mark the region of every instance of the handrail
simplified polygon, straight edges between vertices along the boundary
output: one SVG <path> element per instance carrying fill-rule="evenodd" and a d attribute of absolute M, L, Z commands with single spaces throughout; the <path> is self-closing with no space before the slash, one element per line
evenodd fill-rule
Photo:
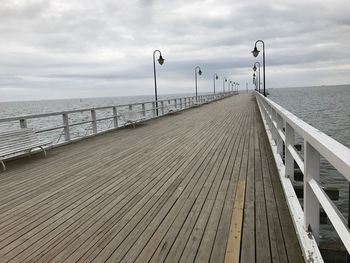
<path fill-rule="evenodd" d="M 127 104 L 123 104 L 104 106 L 98 107 L 84 108 L 72 110 L 56 112 L 52 112 L 40 114 L 35 114 L 19 116 L 3 118 L 0 119 L 0 123 L 3 122 L 14 121 L 20 119 L 28 119 L 46 117 L 55 116 L 64 114 L 77 113 L 84 112 L 92 110 L 98 110 L 109 109 L 115 107 L 123 107 L 134 106 L 144 104 L 148 104 L 155 103 L 155 101 L 144 101 L 142 102 L 133 103 Z M 158 103 L 183 99 L 190 99 L 195 100 L 195 96 L 189 96 L 187 97 L 180 97 L 161 100 L 158 100 Z M 205 94 L 207 95 L 202 95 L 197 97 L 204 97 L 215 96 L 213 95 L 215 94 Z M 222 95 L 222 93 L 217 93 L 216 95 L 218 96 Z"/>
<path fill-rule="evenodd" d="M 319 251 L 315 250 L 319 241 L 319 207 L 321 205 L 348 252 L 350 252 L 350 230 L 344 217 L 335 205 L 323 190 L 319 182 L 320 168 L 320 156 L 322 156 L 341 174 L 350 182 L 350 149 L 300 119 L 276 103 L 256 92 L 255 94 L 274 155 L 286 197 L 303 251 L 305 257 L 309 257 L 312 252 L 316 257 L 312 259 L 318 262 L 323 262 L 321 257 Z M 295 201 L 296 196 L 291 181 L 294 176 L 294 161 L 296 161 L 301 171 L 304 175 L 304 211 L 302 211 L 299 203 Z M 298 154 L 294 146 L 295 138 L 295 133 L 301 136 L 304 141 L 304 151 L 303 158 Z M 283 164 L 283 147 L 285 154 L 285 160 Z M 291 207 L 296 205 L 300 206 L 300 208 Z M 313 237 L 310 240 L 310 233 Z M 294 193 L 291 194 L 291 188 Z"/>
<path fill-rule="evenodd" d="M 142 115 L 147 119 L 156 118 L 156 109 L 160 110 L 160 116 L 170 113 L 166 106 L 172 105 L 180 110 L 183 110 L 194 106 L 195 98 L 194 96 L 189 96 L 187 97 L 180 97 L 158 100 L 158 107 L 156 107 L 155 101 L 149 101 L 107 106 L 86 108 L 65 111 L 37 114 L 9 117 L 0 119 L 0 123 L 5 124 L 7 123 L 11 125 L 18 123 L 20 128 L 27 128 L 29 123 L 30 125 L 33 120 L 40 123 L 34 123 L 35 127 L 30 127 L 35 129 L 36 133 L 41 133 L 41 134 L 49 132 L 57 133 L 58 130 L 64 131 L 56 135 L 60 137 L 64 134 L 64 142 L 59 140 L 55 145 L 66 143 L 76 139 L 90 136 L 111 129 L 115 129 L 121 127 L 119 123 L 119 112 L 126 110 L 131 110 L 136 111 Z M 225 93 L 202 95 L 198 96 L 198 101 L 202 103 L 216 100 L 229 96 L 237 94 L 238 93 L 229 92 Z M 86 125 L 89 124 L 89 132 L 93 133 L 81 135 L 76 132 L 71 132 L 70 128 Z M 50 127 L 43 118 L 47 118 L 50 117 L 55 117 L 52 122 Z M 108 126 L 100 127 L 105 120 L 111 122 Z M 97 117 L 96 112 L 101 111 L 104 115 Z M 71 120 L 72 113 L 75 119 L 76 120 Z M 75 136 L 75 138 L 71 138 L 71 134 Z M 114 124 L 112 128 L 110 127 L 113 122 Z M 80 113 L 83 115 L 74 115 Z M 38 126 L 44 126 L 39 129 Z M 59 116 L 62 116 L 60 120 Z"/>

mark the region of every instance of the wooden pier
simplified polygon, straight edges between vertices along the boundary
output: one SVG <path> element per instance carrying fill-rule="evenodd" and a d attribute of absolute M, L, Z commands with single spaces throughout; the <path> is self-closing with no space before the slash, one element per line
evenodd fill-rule
<path fill-rule="evenodd" d="M 255 98 L 252 94 L 242 94 L 178 113 L 151 120 L 136 128 L 125 128 L 54 149 L 48 152 L 48 159 L 39 155 L 6 163 L 8 171 L 0 173 L 0 262 L 216 262 L 304 262 L 298 241 L 281 186 L 277 170 Z"/>

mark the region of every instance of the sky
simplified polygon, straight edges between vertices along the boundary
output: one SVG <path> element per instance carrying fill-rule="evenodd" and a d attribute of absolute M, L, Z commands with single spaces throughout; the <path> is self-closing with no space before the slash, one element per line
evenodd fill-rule
<path fill-rule="evenodd" d="M 168 0 L 0 0 L 0 101 L 122 96 L 154 94 L 153 65 L 152 51 L 160 49 L 165 60 L 163 65 L 156 64 L 158 89 L 158 94 L 194 93 L 194 69 L 198 64 L 204 73 L 198 79 L 198 92 L 213 92 L 213 74 L 218 73 L 217 89 L 222 89 L 223 77 L 240 83 L 239 89 L 246 89 L 246 82 L 252 89 L 252 65 L 262 59 L 262 51 L 256 59 L 251 54 L 256 40 L 261 39 L 265 42 L 266 62 L 266 88 L 350 84 L 350 0 L 271 0 L 267 1 L 253 0 L 204 0 L 198 1 Z M 258 44 L 259 51 L 262 46 Z"/>

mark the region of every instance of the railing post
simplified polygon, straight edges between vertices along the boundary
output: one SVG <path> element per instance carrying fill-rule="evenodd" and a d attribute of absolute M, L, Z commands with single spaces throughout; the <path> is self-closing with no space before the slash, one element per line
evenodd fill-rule
<path fill-rule="evenodd" d="M 129 109 L 131 112 L 133 108 L 132 105 L 129 105 Z"/>
<path fill-rule="evenodd" d="M 94 134 L 97 133 L 97 129 L 96 116 L 96 112 L 93 108 L 91 111 L 92 128 Z"/>
<path fill-rule="evenodd" d="M 174 99 L 174 106 L 177 110 L 177 99 Z"/>
<path fill-rule="evenodd" d="M 183 109 L 183 105 L 182 98 L 180 98 L 180 109 L 182 110 Z"/>
<path fill-rule="evenodd" d="M 156 109 L 155 102 L 152 102 L 153 116 L 154 118 L 156 115 Z"/>
<path fill-rule="evenodd" d="M 274 123 L 276 119 L 276 115 L 275 111 L 271 106 L 270 116 L 271 114 L 271 131 L 273 140 L 276 142 L 277 145 L 277 135 L 276 133 L 277 129 L 274 125 Z"/>
<path fill-rule="evenodd" d="M 68 141 L 66 142 L 70 141 L 70 137 L 69 122 L 68 113 L 63 113 L 63 123 L 64 129 L 65 141 Z"/>
<path fill-rule="evenodd" d="M 281 116 L 276 112 L 276 116 L 277 128 L 276 137 L 277 149 L 277 153 L 280 154 L 280 155 L 282 159 L 283 151 L 283 141 L 279 133 L 279 131 L 283 132 L 283 120 Z"/>
<path fill-rule="evenodd" d="M 146 104 L 142 103 L 142 113 L 144 117 L 146 116 L 146 112 L 145 105 Z"/>
<path fill-rule="evenodd" d="M 295 135 L 294 130 L 286 121 L 285 134 L 285 176 L 291 179 L 292 181 L 294 178 L 294 159 L 288 149 L 289 146 L 294 146 L 295 140 Z"/>
<path fill-rule="evenodd" d="M 163 116 L 164 114 L 164 101 L 161 101 L 161 112 Z"/>
<path fill-rule="evenodd" d="M 117 107 L 113 107 L 113 115 L 114 119 L 113 117 L 114 123 L 114 127 L 117 128 L 118 126 L 118 120 Z"/>
<path fill-rule="evenodd" d="M 310 186 L 309 185 L 309 181 L 313 179 L 319 182 L 320 166 L 320 156 L 318 152 L 306 141 L 304 141 L 304 160 L 305 164 L 304 185 L 304 215 L 305 229 L 312 232 L 317 243 L 319 243 L 319 224 L 320 220 L 319 213 L 319 203 Z"/>
<path fill-rule="evenodd" d="M 27 128 L 27 120 L 25 119 L 20 119 L 20 128 Z"/>

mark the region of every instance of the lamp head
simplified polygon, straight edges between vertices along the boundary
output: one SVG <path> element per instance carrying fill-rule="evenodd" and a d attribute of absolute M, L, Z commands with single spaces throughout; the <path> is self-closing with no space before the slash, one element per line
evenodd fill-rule
<path fill-rule="evenodd" d="M 255 46 L 254 50 L 252 52 L 253 56 L 256 57 L 257 57 L 260 51 L 258 50 L 256 46 Z"/>
<path fill-rule="evenodd" d="M 254 63 L 253 70 L 256 71 L 257 69 L 257 68 L 255 64 Z"/>
<path fill-rule="evenodd" d="M 255 75 L 257 74 L 253 73 L 253 77 L 257 76 Z"/>
<path fill-rule="evenodd" d="M 202 75 L 202 72 L 200 68 L 199 69 L 198 74 L 201 75 Z"/>
<path fill-rule="evenodd" d="M 218 79 L 218 75 L 216 75 L 215 79 L 217 80 Z"/>
<path fill-rule="evenodd" d="M 163 65 L 163 64 L 165 60 L 162 56 L 161 54 L 158 59 L 159 64 L 162 65 Z"/>

